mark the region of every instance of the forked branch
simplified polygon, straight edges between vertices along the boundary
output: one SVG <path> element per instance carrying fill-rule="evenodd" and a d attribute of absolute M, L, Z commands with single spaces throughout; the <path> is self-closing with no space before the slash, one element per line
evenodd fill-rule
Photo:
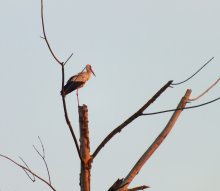
<path fill-rule="evenodd" d="M 42 159 L 46 168 L 48 176 L 49 182 L 51 185 L 51 179 L 49 170 L 48 165 L 46 160 L 46 156 L 44 146 L 39 136 L 38 137 L 38 138 L 40 142 L 42 148 L 42 152 L 44 153 L 40 153 L 40 152 L 33 144 L 33 147 L 37 153 Z"/>
<path fill-rule="evenodd" d="M 169 121 L 164 129 L 147 150 L 141 157 L 128 174 L 123 180 L 120 186 L 120 190 L 119 188 L 118 191 L 125 191 L 129 188 L 128 187 L 143 166 L 147 161 L 160 145 L 161 144 L 172 129 L 174 127 L 175 123 L 180 115 L 182 111 L 183 110 L 176 110 Z M 190 93 L 191 95 L 191 90 L 187 90 L 184 96 L 181 100 L 177 107 L 178 108 L 184 108 L 189 99 Z"/>
<path fill-rule="evenodd" d="M 10 158 L 7 156 L 0 154 L 0 157 L 4 158 L 15 164 L 15 165 L 19 167 L 25 171 L 28 172 L 33 175 L 33 176 L 37 178 L 43 182 L 47 185 L 54 191 L 56 191 L 56 190 L 52 185 L 51 183 L 47 181 L 43 178 L 31 170 L 27 167 L 20 164 L 14 160 Z"/>
<path fill-rule="evenodd" d="M 35 182 L 36 181 L 35 176 L 31 177 L 28 172 L 24 169 L 23 169 L 26 174 L 32 182 Z M 22 157 L 19 157 L 28 169 L 30 170 L 29 166 L 27 164 L 23 159 Z"/>
<path fill-rule="evenodd" d="M 196 75 L 207 65 L 215 58 L 213 56 L 211 59 L 206 62 L 203 66 L 199 68 L 196 72 L 186 79 L 180 82 L 176 83 L 172 83 L 172 85 L 179 85 L 184 83 L 188 81 L 194 77 Z"/>
<path fill-rule="evenodd" d="M 101 143 L 97 148 L 92 155 L 93 159 L 96 157 L 100 150 L 104 147 L 107 142 L 111 140 L 112 137 L 116 135 L 116 134 L 121 132 L 124 128 L 134 120 L 140 116 L 141 116 L 144 111 L 162 94 L 172 83 L 172 81 L 168 81 L 151 99 L 144 105 L 135 113 L 126 120 L 120 125 L 111 132 Z"/>
<path fill-rule="evenodd" d="M 80 151 L 79 145 L 76 138 L 73 128 L 69 119 L 68 112 L 67 113 L 67 108 L 65 99 L 65 95 L 64 94 L 60 95 L 62 96 L 62 100 L 64 112 L 66 122 L 68 126 L 70 131 L 76 147 L 78 155 L 81 161 L 82 162 L 83 162 Z M 65 75 L 64 68 L 64 64 L 62 64 L 62 92 L 64 88 L 64 81 Z"/>
<path fill-rule="evenodd" d="M 41 17 L 43 32 L 44 37 L 43 38 L 45 41 L 47 45 L 49 50 L 53 57 L 56 61 L 57 63 L 61 65 L 62 81 L 61 86 L 61 90 L 63 91 L 65 79 L 65 74 L 64 67 L 65 65 L 69 60 L 72 56 L 73 54 L 70 55 L 68 59 L 64 62 L 60 61 L 55 54 L 52 49 L 48 40 L 46 33 L 44 21 L 44 11 L 43 0 L 41 0 Z M 68 126 L 75 144 L 77 151 L 79 157 L 82 163 L 82 158 L 80 154 L 80 151 L 78 143 L 72 126 L 68 116 L 67 108 L 66 104 L 65 97 L 66 96 L 62 95 L 62 100 L 64 112 L 66 122 Z"/>
<path fill-rule="evenodd" d="M 219 100 L 220 100 L 220 97 L 216 98 L 210 101 L 202 103 L 202 104 L 195 105 L 182 108 L 173 109 L 169 109 L 161 111 L 154 112 L 148 113 L 142 113 L 142 116 L 151 115 L 155 115 L 165 113 L 172 112 L 178 110 L 183 110 L 196 108 L 204 106 L 210 104 Z M 215 87 L 220 80 L 220 78 L 217 79 L 219 80 L 217 80 L 208 88 L 202 93 L 198 96 L 194 98 L 189 99 L 189 102 L 195 101 L 197 100 L 206 94 L 213 88 Z"/>

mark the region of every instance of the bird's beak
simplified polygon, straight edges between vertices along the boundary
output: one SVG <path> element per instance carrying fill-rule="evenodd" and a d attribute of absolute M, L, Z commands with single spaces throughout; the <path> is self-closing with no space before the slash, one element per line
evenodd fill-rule
<path fill-rule="evenodd" d="M 91 67 L 91 71 L 95 77 L 96 77 L 96 76 L 93 70 L 92 69 Z"/>

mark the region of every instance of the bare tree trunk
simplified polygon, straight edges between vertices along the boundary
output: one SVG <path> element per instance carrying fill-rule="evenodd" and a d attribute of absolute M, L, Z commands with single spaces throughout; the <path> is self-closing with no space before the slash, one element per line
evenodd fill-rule
<path fill-rule="evenodd" d="M 90 191 L 90 175 L 91 165 L 90 146 L 89 132 L 88 125 L 88 110 L 86 105 L 84 105 L 78 107 L 79 112 L 80 134 L 80 152 L 82 159 L 81 165 L 80 182 L 81 191 Z"/>

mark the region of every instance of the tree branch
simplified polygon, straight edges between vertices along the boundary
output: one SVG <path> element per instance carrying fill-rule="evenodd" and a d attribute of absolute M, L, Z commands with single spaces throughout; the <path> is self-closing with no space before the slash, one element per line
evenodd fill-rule
<path fill-rule="evenodd" d="M 43 34 L 44 35 L 43 39 L 45 39 L 45 40 L 50 52 L 58 64 L 60 64 L 62 69 L 62 84 L 61 88 L 63 92 L 65 78 L 64 67 L 65 65 L 69 60 L 72 56 L 73 54 L 70 55 L 68 59 L 64 62 L 60 61 L 57 57 L 53 51 L 47 38 L 46 32 L 45 29 L 44 19 L 43 8 L 43 0 L 41 0 L 41 18 L 42 22 Z M 66 104 L 65 97 L 66 96 L 62 95 L 62 100 L 64 112 L 66 122 L 68 126 L 70 131 L 76 147 L 78 155 L 82 163 L 82 158 L 80 154 L 79 147 L 75 134 L 70 121 L 68 115 Z"/>
<path fill-rule="evenodd" d="M 168 81 L 152 98 L 143 106 L 135 113 L 131 116 L 125 121 L 111 132 L 101 143 L 97 148 L 92 155 L 93 160 L 94 159 L 102 148 L 104 147 L 107 142 L 111 140 L 112 137 L 118 133 L 129 124 L 138 117 L 141 116 L 144 111 L 166 90 L 171 85 L 173 81 Z"/>
<path fill-rule="evenodd" d="M 215 58 L 213 57 L 209 60 L 200 68 L 192 75 L 185 80 L 177 83 L 173 83 L 172 85 L 179 85 L 184 83 L 188 81 L 192 78 L 198 73 L 207 65 Z"/>
<path fill-rule="evenodd" d="M 188 100 L 190 101 L 194 101 L 200 98 L 206 94 L 207 92 L 208 94 L 208 91 L 212 89 L 220 80 L 220 78 L 218 78 L 218 80 L 214 83 L 207 89 L 201 94 L 198 96 L 194 98 Z"/>
<path fill-rule="evenodd" d="M 135 177 L 139 172 L 143 166 L 147 161 L 160 145 L 164 140 L 172 129 L 174 127 L 175 123 L 180 115 L 182 111 L 183 110 L 178 110 L 176 111 L 175 111 L 171 118 L 164 129 L 147 150 L 141 157 L 128 174 L 123 181 L 120 186 L 121 187 L 123 187 L 117 190 L 120 191 L 126 191 L 129 185 Z M 187 90 L 184 96 L 181 100 L 177 107 L 178 108 L 184 108 L 188 100 L 191 93 L 191 90 Z"/>
<path fill-rule="evenodd" d="M 35 182 L 35 176 L 32 177 L 34 178 L 31 177 L 25 169 L 23 169 L 26 174 L 32 182 Z M 23 157 L 19 157 L 28 169 L 30 170 L 29 166 L 27 164 L 22 158 Z"/>
<path fill-rule="evenodd" d="M 44 37 L 43 38 L 45 41 L 47 45 L 50 52 L 56 61 L 61 65 L 64 63 L 60 61 L 57 57 L 53 51 L 47 38 L 46 32 L 45 29 L 44 20 L 44 16 L 43 12 L 44 14 L 43 9 L 44 9 L 43 4 L 43 0 L 41 0 L 41 19 L 42 23 L 43 33 Z"/>
<path fill-rule="evenodd" d="M 45 165 L 47 172 L 50 185 L 51 183 L 51 179 L 49 170 L 47 162 L 45 156 L 46 158 L 45 151 L 45 150 L 42 142 L 39 136 L 38 137 L 38 138 L 40 142 L 42 148 L 43 154 L 41 154 L 37 148 L 33 145 L 33 147 L 38 154 L 42 159 Z"/>
<path fill-rule="evenodd" d="M 65 96 L 64 94 L 60 95 L 62 96 L 62 100 L 64 112 L 66 122 L 68 126 L 70 131 L 76 147 L 78 155 L 81 161 L 82 162 L 83 162 L 80 152 L 79 146 L 77 140 L 73 129 L 71 123 L 69 119 L 66 105 Z M 64 88 L 64 81 L 65 75 L 64 70 L 64 66 L 62 63 L 61 67 L 62 65 L 62 92 Z"/>
<path fill-rule="evenodd" d="M 109 191 L 116 191 L 119 187 L 120 189 L 121 182 L 122 184 L 123 179 L 117 179 L 113 184 L 108 190 Z"/>
<path fill-rule="evenodd" d="M 184 110 L 196 108 L 204 106 L 210 104 L 219 100 L 220 100 L 220 97 L 217 98 L 212 100 L 204 103 L 192 106 L 184 107 L 185 108 L 172 109 L 166 110 L 155 112 L 147 113 L 143 113 L 142 116 L 151 115 L 155 115 L 165 113 L 171 112 L 179 110 Z"/>
<path fill-rule="evenodd" d="M 40 180 L 50 187 L 53 191 L 57 191 L 56 190 L 51 184 L 41 177 L 34 172 L 28 168 L 18 163 L 14 160 L 4 155 L 0 154 L 0 157 L 2 157 L 10 161 L 15 164 L 15 165 L 28 172 L 32 174 L 32 175 Z"/>
<path fill-rule="evenodd" d="M 66 64 L 70 59 L 73 55 L 73 53 L 71 53 L 71 54 L 68 58 L 63 64 L 65 67 Z"/>

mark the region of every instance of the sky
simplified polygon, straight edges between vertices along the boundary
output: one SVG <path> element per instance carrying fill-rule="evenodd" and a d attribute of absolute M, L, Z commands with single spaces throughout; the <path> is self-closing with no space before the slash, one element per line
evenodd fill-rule
<path fill-rule="evenodd" d="M 74 55 L 65 67 L 66 80 L 83 69 L 90 62 L 96 75 L 79 91 L 80 103 L 88 105 L 89 115 L 90 142 L 91 153 L 109 133 L 143 105 L 169 80 L 176 82 L 184 80 L 211 58 L 215 57 L 210 64 L 191 80 L 186 83 L 167 90 L 146 112 L 152 112 L 175 108 L 187 89 L 192 89 L 191 99 L 200 94 L 219 78 L 220 64 L 220 27 L 219 23 L 220 13 L 220 2 L 216 0 L 187 0 L 183 1 L 175 0 L 160 1 L 144 0 L 110 0 L 77 1 L 73 0 L 45 0 L 44 4 L 45 14 L 45 25 L 48 38 L 53 49 L 60 60 L 65 61 L 72 52 Z M 1 68 L 0 123 L 0 152 L 20 162 L 19 155 L 23 158 L 32 170 L 47 178 L 45 167 L 42 160 L 33 149 L 33 145 L 40 149 L 38 135 L 43 141 L 46 153 L 46 157 L 54 187 L 61 191 L 79 190 L 79 183 L 80 163 L 68 128 L 65 121 L 60 93 L 61 85 L 61 68 L 52 57 L 42 37 L 42 30 L 40 14 L 40 0 L 27 0 L 17 1 L 10 0 L 1 2 L 0 13 L 1 26 L 0 35 Z M 130 186 L 149 185 L 151 191 L 195 191 L 220 190 L 219 180 L 220 176 L 219 101 L 203 107 L 184 111 L 181 115 L 174 128 L 162 144 L 145 165 Z M 106 190 L 119 178 L 125 177 L 129 171 L 166 125 L 172 113 L 141 117 L 133 122 L 117 135 L 102 149 L 93 162 L 91 174 L 91 190 L 99 191 Z M 23 171 L 5 159 L 0 158 L 0 191 L 47 191 L 51 189 L 39 181 L 32 183 Z M 78 139 L 78 112 L 76 96 L 74 92 L 66 97 L 68 110 L 75 133 Z M 207 94 L 198 100 L 187 105 L 197 105 L 219 97 L 220 93 L 219 84 Z"/>

